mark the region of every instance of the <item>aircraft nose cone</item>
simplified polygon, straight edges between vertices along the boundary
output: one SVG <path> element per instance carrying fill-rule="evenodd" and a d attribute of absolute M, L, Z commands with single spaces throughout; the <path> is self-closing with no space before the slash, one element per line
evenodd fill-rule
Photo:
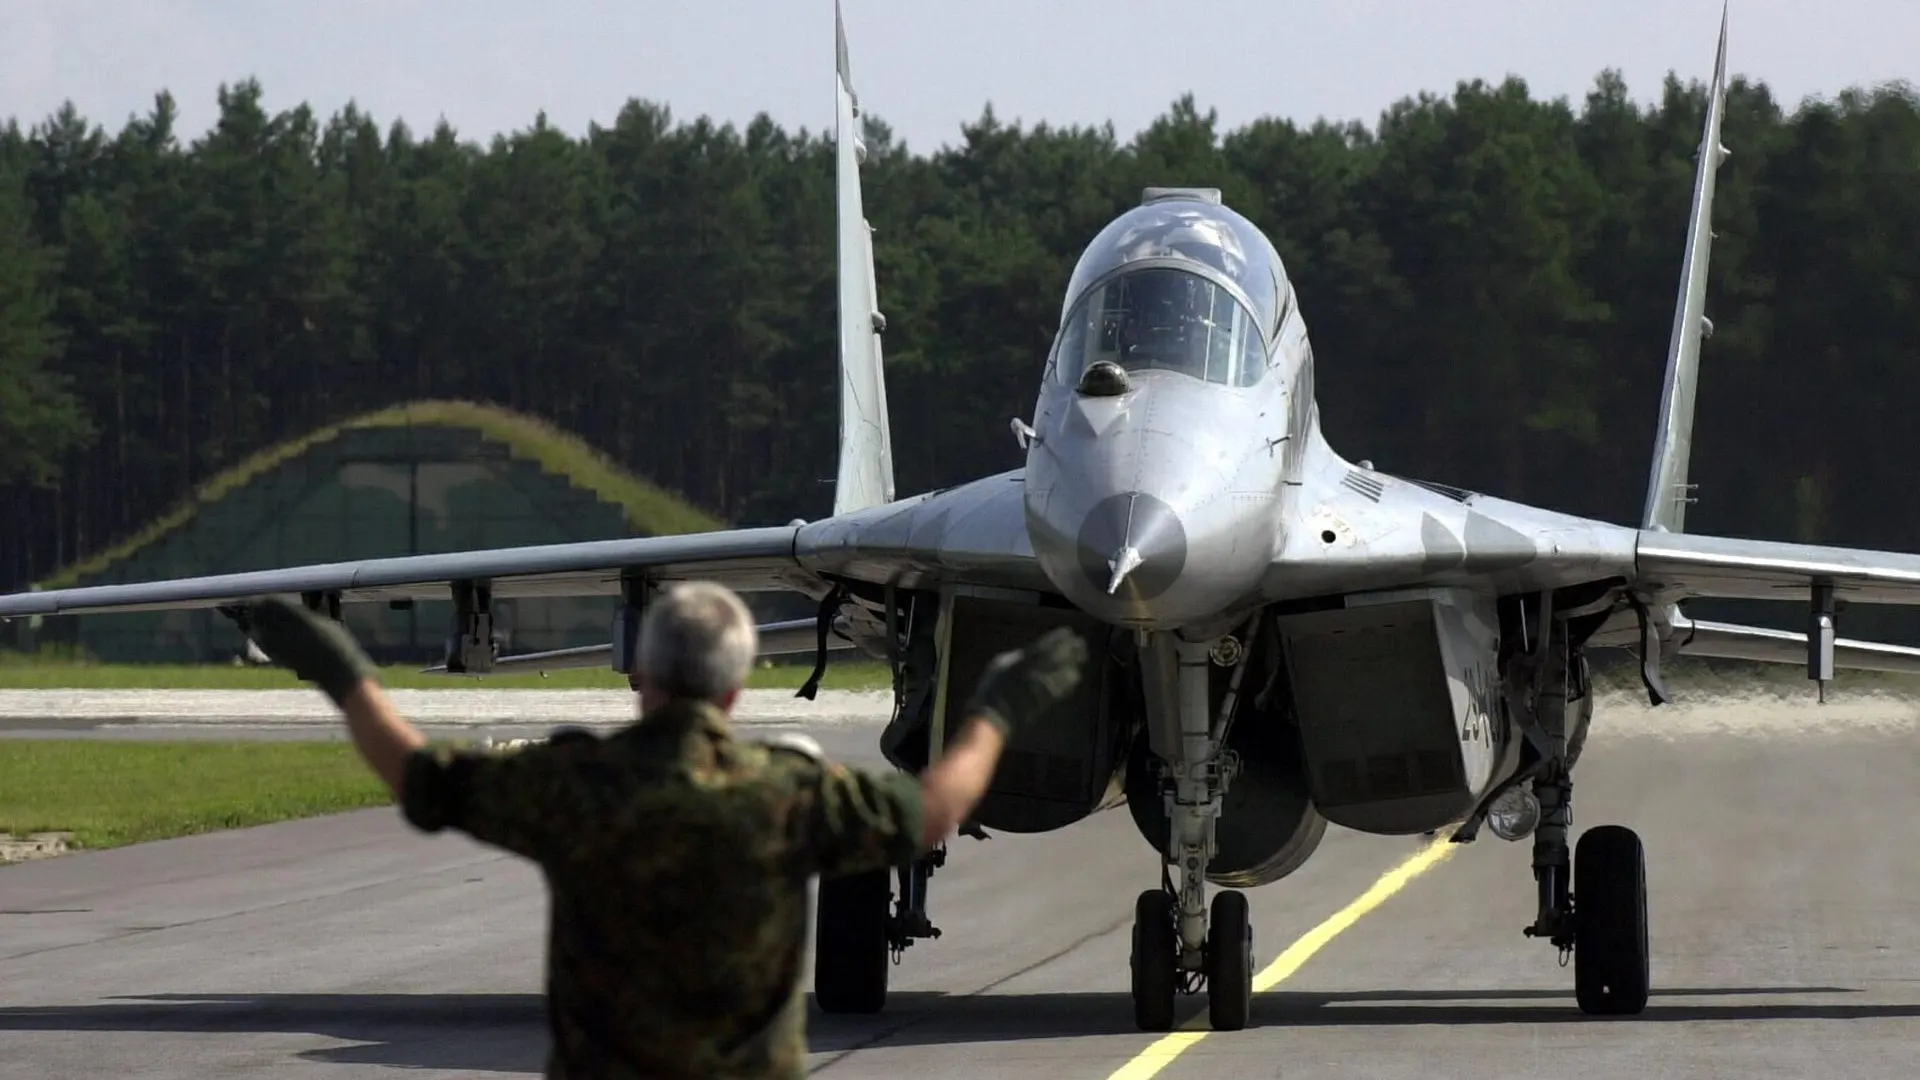
<path fill-rule="evenodd" d="M 1090 586 L 1099 593 L 1137 601 L 1151 600 L 1168 590 L 1184 569 L 1188 546 L 1184 526 L 1169 505 L 1151 494 L 1125 491 L 1102 500 L 1089 512 L 1078 533 L 1076 545 L 1080 570 Z"/>

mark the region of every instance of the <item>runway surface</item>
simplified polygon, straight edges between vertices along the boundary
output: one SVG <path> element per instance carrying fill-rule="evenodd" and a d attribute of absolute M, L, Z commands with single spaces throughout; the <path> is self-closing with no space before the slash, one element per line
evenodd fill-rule
<path fill-rule="evenodd" d="M 824 1077 L 1190 1078 L 1682 1077 L 1911 1077 L 1920 1038 L 1920 874 L 1903 823 L 1920 816 L 1919 707 L 1849 694 L 1820 707 L 1806 696 L 1649 709 L 1630 699 L 1604 701 L 1576 781 L 1576 824 L 1631 823 L 1648 845 L 1655 993 L 1642 1017 L 1602 1021 L 1581 1017 L 1552 947 L 1520 936 L 1533 908 L 1528 845 L 1485 839 L 1435 858 L 1425 838 L 1384 839 L 1331 830 L 1319 853 L 1294 877 L 1252 892 L 1258 962 L 1290 973 L 1256 998 L 1249 1030 L 1165 1039 L 1132 1031 L 1126 969 L 1133 895 L 1156 881 L 1156 861 L 1120 810 L 1048 836 L 960 840 L 932 885 L 932 915 L 946 936 L 914 945 L 894 972 L 892 999 L 879 1017 L 812 1017 L 812 1069 Z M 545 898 L 531 866 L 453 837 L 422 838 L 383 809 L 0 868 L 0 1077 L 248 1077 L 537 1076 L 546 1043 L 540 997 Z M 16 737 L 177 737 L 184 733 L 319 734 L 297 718 L 250 720 L 235 695 L 222 723 L 170 728 L 154 715 L 100 725 L 53 701 L 0 694 L 0 727 Z M 877 708 L 825 693 L 798 723 L 836 754 L 872 762 Z M 522 728 L 541 719 L 502 692 L 485 708 L 447 706 L 446 721 L 502 716 Z M 756 724 L 777 724 L 791 707 L 769 697 L 748 710 Z M 1375 883 L 1411 858 L 1421 861 L 1392 896 Z M 625 703 L 598 693 L 601 723 L 619 722 Z M 1204 997 L 1183 1000 L 1183 1014 L 1204 1013 Z"/>

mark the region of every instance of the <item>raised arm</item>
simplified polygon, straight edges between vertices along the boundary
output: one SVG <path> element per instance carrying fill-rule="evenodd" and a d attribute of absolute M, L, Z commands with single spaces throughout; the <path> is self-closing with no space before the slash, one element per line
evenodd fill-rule
<path fill-rule="evenodd" d="M 1084 640 L 1064 627 L 1046 634 L 1027 648 L 1000 654 L 989 666 L 964 709 L 963 726 L 941 757 L 915 778 L 896 773 L 852 768 L 816 758 L 801 771 L 797 794 L 795 832 L 811 872 L 830 876 L 903 863 L 944 840 L 967 818 L 984 795 L 1010 732 L 1033 722 L 1070 693 L 1081 677 L 1088 653 Z"/>
<path fill-rule="evenodd" d="M 1026 648 L 1002 653 L 989 664 L 964 708 L 962 726 L 940 756 L 922 772 L 923 842 L 929 847 L 947 838 L 968 818 L 986 791 L 1011 731 L 1029 725 L 1070 694 L 1082 677 L 1089 654 L 1084 639 L 1064 626 L 1047 633 Z"/>
<path fill-rule="evenodd" d="M 261 650 L 277 663 L 290 669 L 301 679 L 315 684 L 341 709 L 358 752 L 389 789 L 397 803 L 401 799 L 407 758 L 426 745 L 426 737 L 396 710 L 376 679 L 377 669 L 343 625 L 280 597 L 251 602 L 246 608 L 250 634 Z"/>
<path fill-rule="evenodd" d="M 249 630 L 264 653 L 322 691 L 340 707 L 357 750 L 386 785 L 409 823 L 427 832 L 455 827 L 482 841 L 539 860 L 573 823 L 587 818 L 597 806 L 598 789 L 578 780 L 582 759 L 592 755 L 592 740 L 558 740 L 509 755 L 448 747 L 429 749 L 425 736 L 398 712 L 375 677 L 377 669 L 341 624 L 300 606 L 276 597 L 248 605 Z"/>

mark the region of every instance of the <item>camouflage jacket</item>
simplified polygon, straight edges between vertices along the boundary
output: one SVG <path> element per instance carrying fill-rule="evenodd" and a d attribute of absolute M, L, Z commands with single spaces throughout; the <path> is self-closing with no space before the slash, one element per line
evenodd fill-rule
<path fill-rule="evenodd" d="M 449 826 L 540 863 L 552 894 L 547 974 L 551 1077 L 785 1079 L 805 1075 L 804 995 L 801 969 L 806 947 L 809 879 L 904 863 L 920 853 L 923 813 L 917 781 L 905 774 L 851 769 L 799 749 L 737 739 L 720 711 L 694 702 L 666 705 L 609 738 L 574 733 L 505 753 L 434 747 L 417 752 L 408 762 L 400 805 L 409 822 L 431 832 Z"/>

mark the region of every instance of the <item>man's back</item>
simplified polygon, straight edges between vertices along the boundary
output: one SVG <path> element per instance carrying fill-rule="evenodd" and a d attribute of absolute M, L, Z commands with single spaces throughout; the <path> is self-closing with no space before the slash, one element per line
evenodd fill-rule
<path fill-rule="evenodd" d="M 1016 722 L 1030 723 L 1071 693 L 1089 656 L 1086 640 L 1063 626 L 991 660 L 962 710 L 969 718 L 920 777 L 849 770 L 806 753 L 735 742 L 724 715 L 738 696 L 758 649 L 752 614 L 734 593 L 710 582 L 680 582 L 653 597 L 642 623 L 631 683 L 648 715 L 611 740 L 565 733 L 519 752 L 497 754 L 431 746 L 386 697 L 373 664 L 340 623 L 283 596 L 247 603 L 242 621 L 267 654 L 322 690 L 343 712 L 356 747 L 393 793 L 408 821 L 427 832 L 453 828 L 542 864 L 552 899 L 549 961 L 551 1077 L 689 1077 L 776 1080 L 802 1077 L 805 1052 L 797 975 L 806 936 L 806 880 L 905 863 L 957 827 L 985 793 L 1008 733 Z"/>
<path fill-rule="evenodd" d="M 808 879 L 905 862 L 922 848 L 922 812 L 917 781 L 901 775 L 846 770 L 801 751 L 735 739 L 719 710 L 698 703 L 671 703 L 610 738 L 566 737 L 513 754 L 489 758 L 439 752 L 417 767 L 425 782 L 408 784 L 408 817 L 447 823 L 541 863 L 553 893 L 547 990 L 554 1043 L 549 1070 L 551 1076 L 784 1078 L 804 1075 L 804 1018 L 799 976 L 807 938 Z"/>

